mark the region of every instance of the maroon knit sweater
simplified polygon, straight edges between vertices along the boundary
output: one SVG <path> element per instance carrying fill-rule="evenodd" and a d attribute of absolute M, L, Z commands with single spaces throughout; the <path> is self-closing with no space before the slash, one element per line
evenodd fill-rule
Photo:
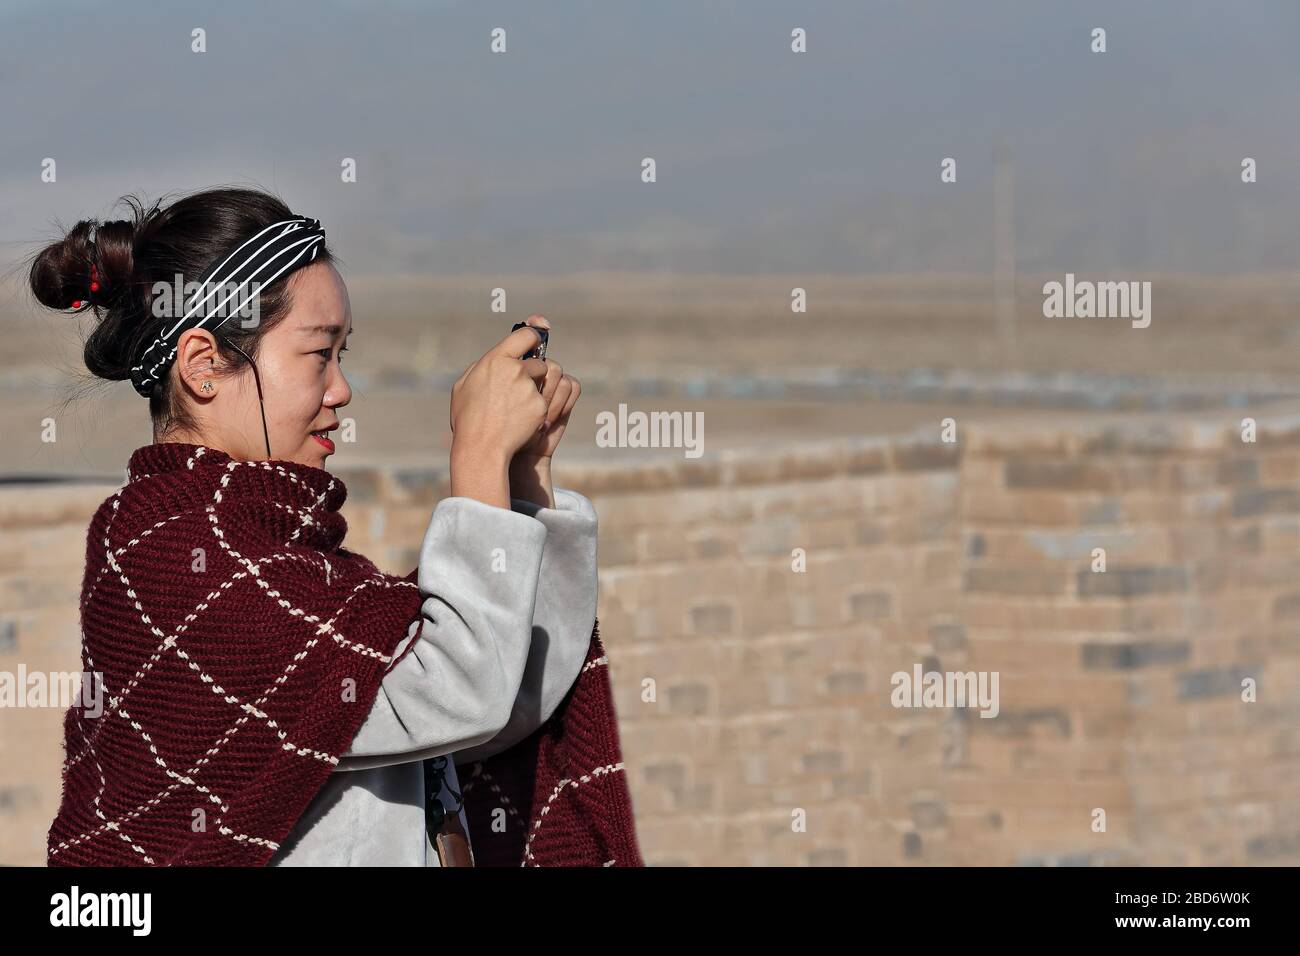
<path fill-rule="evenodd" d="M 80 705 L 66 711 L 62 801 L 48 834 L 49 865 L 265 865 L 325 782 L 366 716 L 422 603 L 415 570 L 403 577 L 381 573 L 371 561 L 342 547 L 347 525 L 340 511 L 347 487 L 325 470 L 286 461 L 241 462 L 205 445 L 162 443 L 139 448 L 130 459 L 127 484 L 102 504 L 91 521 L 82 594 L 83 669 L 103 679 L 103 715 L 89 719 Z M 607 668 L 597 622 L 585 668 L 551 719 L 528 739 L 485 761 L 459 768 L 476 865 L 641 865 Z M 493 810 L 505 811 L 505 832 L 493 832 Z"/>

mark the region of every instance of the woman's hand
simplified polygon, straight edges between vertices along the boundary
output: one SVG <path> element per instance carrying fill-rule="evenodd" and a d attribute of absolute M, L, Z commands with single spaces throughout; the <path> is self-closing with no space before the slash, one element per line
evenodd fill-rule
<path fill-rule="evenodd" d="M 508 470 L 511 496 L 552 508 L 556 507 L 551 470 L 551 461 L 581 390 L 580 381 L 564 373 L 560 364 L 548 358 L 548 367 L 542 393 L 548 401 L 546 420 L 536 436 L 519 450 L 512 460 Z M 528 324 L 550 329 L 551 323 L 542 315 L 533 315 L 526 320 Z"/>
<path fill-rule="evenodd" d="M 471 364 L 453 385 L 450 410 L 453 457 L 472 454 L 502 465 L 507 464 L 524 445 L 531 445 L 546 419 L 550 404 L 544 395 L 549 363 L 537 358 L 521 360 L 540 340 L 537 332 L 528 327 L 512 331 L 480 358 Z"/>
<path fill-rule="evenodd" d="M 541 427 L 511 457 L 519 464 L 552 458 L 563 435 L 572 411 L 581 393 L 581 382 L 565 372 L 558 362 L 548 357 L 545 362 L 545 376 L 539 390 L 546 403 L 546 411 Z M 535 313 L 525 321 L 528 326 L 550 329 L 552 323 L 544 316 Z M 454 446 L 457 422 L 454 408 L 451 426 Z M 461 378 L 461 382 L 471 373 L 477 362 L 471 364 Z M 453 386 L 453 404 L 457 387 Z"/>
<path fill-rule="evenodd" d="M 511 496 L 552 508 L 556 507 L 551 471 L 551 459 L 559 443 L 581 390 L 580 381 L 564 373 L 559 363 L 547 359 L 548 369 L 542 392 L 548 403 L 546 418 L 540 431 L 516 453 L 508 469 Z M 533 315 L 526 320 L 528 324 L 550 329 L 551 323 L 542 315 Z"/>
<path fill-rule="evenodd" d="M 463 493 L 508 508 L 507 496 L 526 499 L 548 507 L 556 507 L 550 471 L 551 460 L 569 420 L 570 414 L 581 392 L 581 384 L 552 360 L 519 360 L 538 343 L 539 337 L 523 328 L 515 330 L 484 357 L 469 366 L 453 387 L 451 428 L 453 475 Z M 491 425 L 509 403 L 498 403 L 496 412 L 469 410 L 460 406 L 475 399 L 479 385 L 492 379 L 476 374 L 476 368 L 487 359 L 496 364 L 494 353 L 505 355 L 520 368 L 527 368 L 529 387 L 537 404 L 524 403 L 523 395 L 514 396 L 531 415 L 536 425 L 521 441 L 513 430 L 506 442 L 491 438 Z M 535 314 L 526 319 L 526 326 L 550 329 L 552 324 L 543 316 Z M 465 428 L 484 428 L 487 439 L 470 438 Z M 521 349 L 513 343 L 521 336 L 528 342 Z M 513 446 L 513 451 L 502 461 L 501 450 Z M 536 408 L 542 409 L 541 422 L 537 422 Z M 502 491 L 502 472 L 508 489 Z M 509 376 L 504 370 L 496 373 Z"/>
<path fill-rule="evenodd" d="M 581 383 L 574 377 L 564 372 L 560 364 L 549 357 L 545 360 L 547 367 L 541 396 L 547 401 L 547 409 L 542 428 L 516 452 L 516 460 L 523 459 L 533 460 L 550 459 L 554 454 L 567 426 L 571 412 L 581 393 Z M 528 323 L 550 329 L 550 322 L 543 316 L 529 316 Z"/>

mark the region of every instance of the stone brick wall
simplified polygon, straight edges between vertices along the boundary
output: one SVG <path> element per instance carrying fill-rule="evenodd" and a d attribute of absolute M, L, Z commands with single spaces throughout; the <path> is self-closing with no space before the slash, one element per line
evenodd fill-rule
<path fill-rule="evenodd" d="M 960 424 L 955 445 L 933 434 L 805 444 L 776 451 L 723 452 L 700 460 L 557 466 L 557 482 L 591 496 L 600 515 L 601 631 L 609 650 L 631 787 L 647 862 L 685 865 L 1294 864 L 1300 861 L 1300 407 L 1258 411 L 1258 441 L 1242 443 L 1239 414 Z M 113 488 L 108 484 L 0 487 L 0 670 L 75 670 L 79 665 L 77 607 L 88 517 Z M 39 863 L 58 794 L 61 713 L 53 709 L 0 709 L 0 863 Z M 432 506 L 449 491 L 441 469 L 340 469 L 348 488 L 349 545 L 393 572 L 411 569 Z M 969 708 L 896 708 L 890 703 L 892 673 L 997 671 L 1000 712 L 990 719 Z M 1242 702 L 1242 679 L 1255 681 L 1258 700 Z M 1106 571 L 1093 571 L 1095 548 L 1105 549 Z"/>

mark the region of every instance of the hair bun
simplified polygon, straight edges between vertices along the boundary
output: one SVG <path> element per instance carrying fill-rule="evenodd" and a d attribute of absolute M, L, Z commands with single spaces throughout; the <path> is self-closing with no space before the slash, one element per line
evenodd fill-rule
<path fill-rule="evenodd" d="M 91 290 L 90 301 L 95 304 L 107 304 L 124 289 L 130 286 L 134 267 L 134 241 L 136 233 L 136 224 L 130 220 L 115 220 L 100 224 L 96 229 L 93 247 L 93 264 L 97 265 L 98 291 Z"/>
<path fill-rule="evenodd" d="M 118 220 L 101 223 L 95 220 L 81 220 L 61 240 L 48 245 L 35 258 L 30 271 L 30 285 L 38 301 L 45 306 L 57 309 L 71 309 L 79 302 L 82 309 L 88 305 L 107 305 L 121 290 L 129 285 L 134 261 L 133 249 L 136 225 L 132 220 Z"/>

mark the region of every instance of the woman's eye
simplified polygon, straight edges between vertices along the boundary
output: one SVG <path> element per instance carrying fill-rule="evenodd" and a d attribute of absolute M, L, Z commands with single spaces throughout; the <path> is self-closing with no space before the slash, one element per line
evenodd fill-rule
<path fill-rule="evenodd" d="M 320 355 L 327 363 L 330 357 L 331 350 L 330 346 L 319 350 L 314 353 Z M 342 353 L 349 350 L 346 346 L 340 349 L 339 361 L 342 361 Z"/>

